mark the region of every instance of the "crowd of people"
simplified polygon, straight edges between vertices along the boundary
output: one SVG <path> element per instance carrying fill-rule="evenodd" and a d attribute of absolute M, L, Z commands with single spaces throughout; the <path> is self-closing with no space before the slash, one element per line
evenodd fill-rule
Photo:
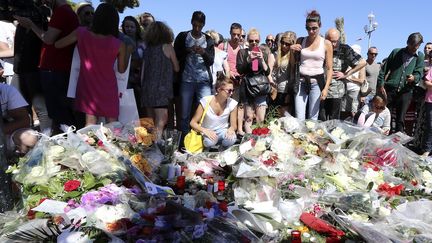
<path fill-rule="evenodd" d="M 260 33 L 255 27 L 246 32 L 240 23 L 232 23 L 229 30 L 230 37 L 226 39 L 214 29 L 203 32 L 207 16 L 201 11 L 192 12 L 191 29 L 175 34 L 167 24 L 157 20 L 148 12 L 137 17 L 127 16 L 120 22 L 118 13 L 112 5 L 103 2 L 95 9 L 89 2 L 79 3 L 75 12 L 66 0 L 51 0 L 31 5 L 39 16 L 35 18 L 13 15 L 4 11 L 0 13 L 0 54 L 4 84 L 0 85 L 3 131 L 19 151 L 26 152 L 37 139 L 37 133 L 29 132 L 32 127 L 47 135 L 60 134 L 62 124 L 73 125 L 79 128 L 96 123 L 117 121 L 119 116 L 119 94 L 116 73 L 129 72 L 127 87 L 134 90 L 139 117 L 153 117 L 159 137 L 165 128 L 177 128 L 185 136 L 191 128 L 203 134 L 206 149 L 219 145 L 221 149 L 227 148 L 247 133 L 251 133 L 254 124 L 263 123 L 269 109 L 275 109 L 280 116 L 291 115 L 300 119 L 325 120 L 338 119 L 350 121 L 365 127 L 375 127 L 377 131 L 386 134 L 397 132 L 411 133 L 404 124 L 407 111 L 414 101 L 419 118 L 415 127 L 415 133 L 420 152 L 427 156 L 432 149 L 432 70 L 430 66 L 432 43 L 427 43 L 423 53 L 418 50 L 423 42 L 421 33 L 413 33 L 408 38 L 406 47 L 394 49 L 382 63 L 377 63 L 378 47 L 369 47 L 366 58 L 361 57 L 361 48 L 357 45 L 350 46 L 341 42 L 339 29 L 331 28 L 324 33 L 321 29 L 321 15 L 315 10 L 308 13 L 305 22 L 306 34 L 284 31 L 275 35 L 269 34 L 263 42 Z M 68 97 L 72 59 L 76 55 L 80 62 L 75 98 Z"/>

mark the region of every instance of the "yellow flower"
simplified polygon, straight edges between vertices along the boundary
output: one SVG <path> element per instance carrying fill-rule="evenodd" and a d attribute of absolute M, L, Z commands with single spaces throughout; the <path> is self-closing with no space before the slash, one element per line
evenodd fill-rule
<path fill-rule="evenodd" d="M 132 163 L 139 163 L 141 161 L 142 157 L 140 154 L 136 154 L 132 156 L 131 155 L 130 159 Z"/>
<path fill-rule="evenodd" d="M 309 232 L 309 231 L 308 227 L 304 226 L 301 226 L 296 229 L 302 233 L 302 234 L 308 232 Z"/>

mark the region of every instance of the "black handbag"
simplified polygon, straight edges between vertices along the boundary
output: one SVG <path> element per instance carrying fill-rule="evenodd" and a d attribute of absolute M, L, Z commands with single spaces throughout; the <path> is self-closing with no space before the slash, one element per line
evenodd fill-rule
<path fill-rule="evenodd" d="M 255 74 L 253 75 L 249 75 L 245 76 L 246 91 L 249 96 L 251 97 L 255 97 L 265 95 L 267 95 L 271 93 L 271 86 L 268 79 L 266 75 L 260 74 Z"/>

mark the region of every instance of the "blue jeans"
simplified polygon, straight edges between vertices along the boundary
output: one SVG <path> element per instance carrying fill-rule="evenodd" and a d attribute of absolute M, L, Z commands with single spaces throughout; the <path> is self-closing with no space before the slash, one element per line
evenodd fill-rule
<path fill-rule="evenodd" d="M 432 152 L 432 103 L 425 102 L 424 104 L 425 106 L 425 114 L 426 112 L 425 121 L 426 126 L 424 142 L 423 148 L 425 150 L 422 152 Z"/>
<path fill-rule="evenodd" d="M 189 124 L 191 119 L 190 115 L 194 99 L 194 97 L 198 103 L 203 97 L 211 95 L 211 86 L 209 82 L 182 82 L 180 88 L 181 110 L 181 116 L 180 127 L 183 135 L 189 132 L 190 128 Z"/>
<path fill-rule="evenodd" d="M 209 148 L 214 146 L 218 144 L 222 146 L 222 148 L 226 148 L 231 146 L 236 142 L 236 138 L 235 136 L 232 138 L 226 138 L 226 133 L 228 129 L 224 128 L 225 129 L 215 130 L 215 132 L 218 137 L 218 141 L 211 140 L 211 139 L 205 136 L 202 137 L 204 137 L 203 142 L 205 148 Z"/>
<path fill-rule="evenodd" d="M 308 110 L 307 119 L 318 120 L 319 111 L 320 105 L 320 101 L 321 91 L 319 86 L 317 82 L 312 82 L 310 89 L 309 94 L 306 93 L 306 86 L 304 82 L 299 82 L 299 86 L 298 91 L 295 97 L 295 109 L 296 117 L 300 120 L 306 120 L 306 108 L 308 104 Z"/>

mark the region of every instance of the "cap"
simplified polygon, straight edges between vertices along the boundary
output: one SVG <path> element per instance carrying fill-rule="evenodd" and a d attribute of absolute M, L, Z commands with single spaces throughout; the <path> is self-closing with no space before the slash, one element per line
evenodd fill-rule
<path fill-rule="evenodd" d="M 92 6 L 92 4 L 88 2 L 81 2 L 77 4 L 77 6 L 76 13 L 79 14 L 82 9 L 87 6 Z"/>

